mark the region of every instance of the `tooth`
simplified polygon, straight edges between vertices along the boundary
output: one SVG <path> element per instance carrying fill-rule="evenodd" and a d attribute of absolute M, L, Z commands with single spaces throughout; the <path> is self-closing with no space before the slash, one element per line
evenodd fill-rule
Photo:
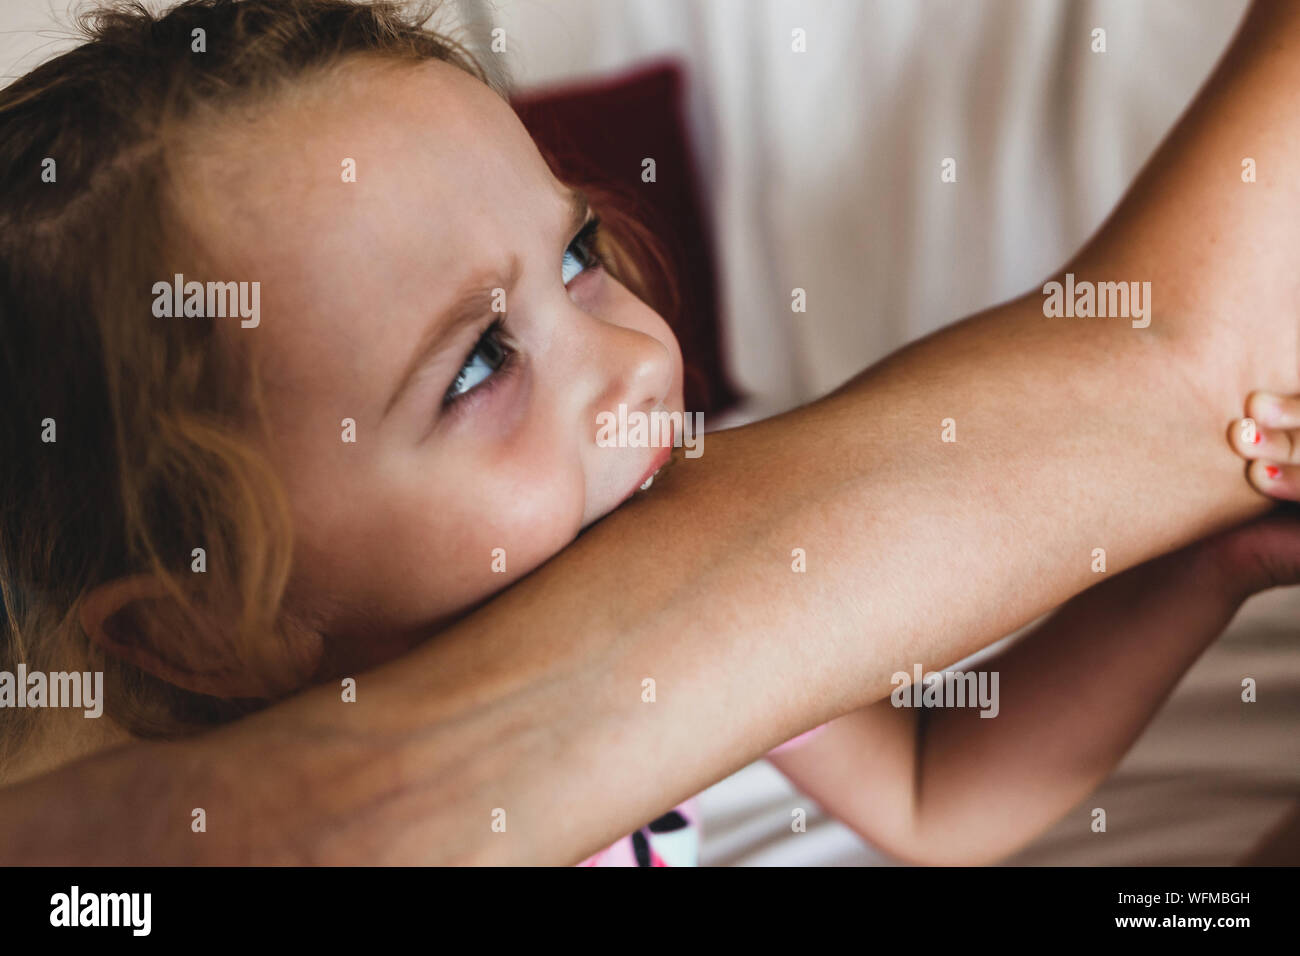
<path fill-rule="evenodd" d="M 641 485 L 639 490 L 644 491 L 649 489 L 653 483 L 655 475 L 653 474 Z"/>

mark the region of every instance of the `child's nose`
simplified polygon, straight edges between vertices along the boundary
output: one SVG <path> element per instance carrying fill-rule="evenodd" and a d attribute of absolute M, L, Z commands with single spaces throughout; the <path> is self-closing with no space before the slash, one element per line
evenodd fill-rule
<path fill-rule="evenodd" d="M 649 412 L 667 400 L 672 383 L 673 371 L 671 353 L 662 342 L 648 334 L 621 326 L 610 326 L 602 336 L 605 340 L 601 349 L 594 354 L 592 374 L 594 384 L 593 397 L 587 409 L 589 426 L 594 430 L 597 425 L 597 416 L 602 412 L 618 412 L 620 404 L 628 411 Z"/>

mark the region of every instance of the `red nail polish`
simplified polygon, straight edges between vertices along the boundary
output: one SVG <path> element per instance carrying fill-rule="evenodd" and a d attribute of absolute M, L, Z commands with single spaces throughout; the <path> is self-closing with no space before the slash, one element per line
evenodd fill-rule
<path fill-rule="evenodd" d="M 1254 433 L 1253 444 L 1259 444 L 1261 440 L 1261 433 L 1257 428 Z"/>
<path fill-rule="evenodd" d="M 1280 468 L 1269 464 L 1265 469 L 1266 474 L 1269 479 L 1276 479 L 1280 473 Z"/>

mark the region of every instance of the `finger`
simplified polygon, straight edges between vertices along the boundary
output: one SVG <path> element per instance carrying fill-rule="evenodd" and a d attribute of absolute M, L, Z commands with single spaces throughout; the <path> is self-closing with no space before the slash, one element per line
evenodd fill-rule
<path fill-rule="evenodd" d="M 1264 459 L 1275 463 L 1300 464 L 1300 431 L 1266 428 L 1254 418 L 1245 418 L 1234 422 L 1229 431 L 1229 440 L 1232 447 L 1240 456 L 1249 460 Z"/>
<path fill-rule="evenodd" d="M 1247 467 L 1248 479 L 1253 486 L 1262 493 L 1272 498 L 1289 501 L 1300 501 L 1300 466 L 1286 464 L 1264 460 L 1255 460 Z"/>
<path fill-rule="evenodd" d="M 1271 429 L 1300 429 L 1300 396 L 1280 396 L 1270 392 L 1256 391 L 1247 396 L 1246 415 L 1256 420 L 1259 424 Z"/>

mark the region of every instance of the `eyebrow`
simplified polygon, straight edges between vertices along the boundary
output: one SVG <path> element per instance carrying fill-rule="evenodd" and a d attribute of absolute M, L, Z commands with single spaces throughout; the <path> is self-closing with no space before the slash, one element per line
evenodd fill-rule
<path fill-rule="evenodd" d="M 418 341 L 411 358 L 398 380 L 398 384 L 385 406 L 381 420 L 396 406 L 418 373 L 441 349 L 444 342 L 458 330 L 491 312 L 497 289 L 505 289 L 507 297 L 512 292 L 522 269 L 518 256 L 512 256 L 505 272 L 495 269 L 477 273 L 462 284 L 453 301 L 425 330 Z M 585 223 L 590 214 L 590 200 L 580 189 L 567 187 L 563 194 L 567 203 L 568 213 L 565 233 L 566 241 Z"/>

